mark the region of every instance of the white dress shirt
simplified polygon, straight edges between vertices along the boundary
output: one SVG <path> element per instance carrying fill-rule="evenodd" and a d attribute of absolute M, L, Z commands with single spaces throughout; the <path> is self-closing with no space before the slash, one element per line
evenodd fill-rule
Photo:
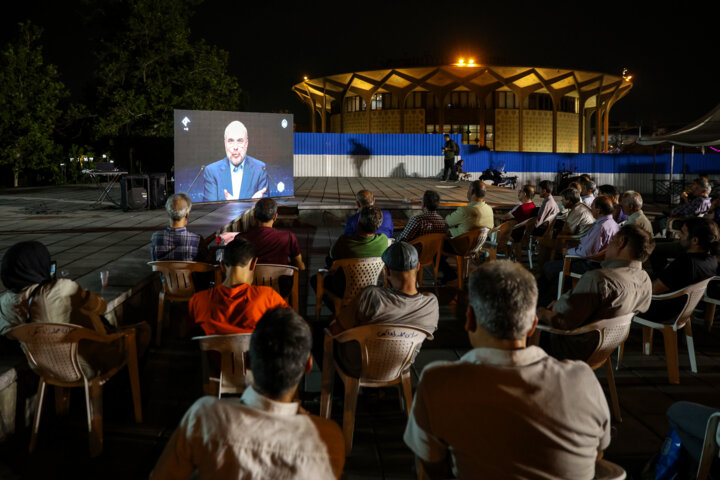
<path fill-rule="evenodd" d="M 230 167 L 232 183 L 232 187 L 233 191 L 228 193 L 232 194 L 233 199 L 238 199 L 239 197 L 242 182 L 244 166 L 245 161 L 243 160 L 237 167 L 230 163 Z"/>

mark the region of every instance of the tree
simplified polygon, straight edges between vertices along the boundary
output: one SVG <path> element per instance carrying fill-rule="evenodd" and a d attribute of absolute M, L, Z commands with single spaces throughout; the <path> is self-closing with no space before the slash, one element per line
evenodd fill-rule
<path fill-rule="evenodd" d="M 173 137 L 173 109 L 211 109 L 238 110 L 241 104 L 241 91 L 235 79 L 228 74 L 228 53 L 208 45 L 203 41 L 191 42 L 189 24 L 192 8 L 200 2 L 196 0 L 131 0 L 126 4 L 127 18 L 123 30 L 114 38 L 104 44 L 100 56 L 98 99 L 99 103 L 99 117 L 96 129 L 100 136 L 143 137 Z"/>
<path fill-rule="evenodd" d="M 27 22 L 19 24 L 19 36 L 3 49 L 0 67 L 0 146 L 0 163 L 11 167 L 14 178 L 13 185 L 18 187 L 20 173 L 27 169 L 35 170 L 49 167 L 56 171 L 59 165 L 57 158 L 61 149 L 54 139 L 56 125 L 62 114 L 60 104 L 68 95 L 55 67 L 44 63 L 40 41 L 42 29 Z"/>

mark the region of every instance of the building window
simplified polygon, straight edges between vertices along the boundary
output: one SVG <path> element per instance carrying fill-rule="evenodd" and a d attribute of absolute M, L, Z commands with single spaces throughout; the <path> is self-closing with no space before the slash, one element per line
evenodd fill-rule
<path fill-rule="evenodd" d="M 467 108 L 469 103 L 469 92 L 465 91 L 453 91 L 450 95 L 450 101 L 447 107 L 451 109 L 463 108 Z"/>
<path fill-rule="evenodd" d="M 533 93 L 528 96 L 525 101 L 525 107 L 531 110 L 553 110 L 553 106 L 552 99 L 549 94 L 539 93 Z"/>
<path fill-rule="evenodd" d="M 485 145 L 488 149 L 493 150 L 494 150 L 494 126 L 491 124 L 486 124 L 485 127 Z"/>
<path fill-rule="evenodd" d="M 497 92 L 497 100 L 496 104 L 498 109 L 514 109 L 518 108 L 517 100 L 515 94 L 512 92 L 499 91 L 501 92 Z"/>
<path fill-rule="evenodd" d="M 411 109 L 414 108 L 425 108 L 426 102 L 426 92 L 416 91 L 417 92 L 412 92 L 407 95 L 405 102 L 405 108 Z"/>
<path fill-rule="evenodd" d="M 366 110 L 366 102 L 360 97 L 358 96 L 346 97 L 346 112 L 355 112 L 363 110 Z"/>
<path fill-rule="evenodd" d="M 375 94 L 372 96 L 371 105 L 371 109 L 374 110 L 382 110 L 383 108 L 383 94 Z"/>
<path fill-rule="evenodd" d="M 578 113 L 578 99 L 574 97 L 566 97 L 561 98 L 560 104 L 559 111 L 570 113 Z"/>

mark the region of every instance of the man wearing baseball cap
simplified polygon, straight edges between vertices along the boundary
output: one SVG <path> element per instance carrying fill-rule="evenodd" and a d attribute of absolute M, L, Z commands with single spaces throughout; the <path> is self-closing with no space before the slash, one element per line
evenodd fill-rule
<path fill-rule="evenodd" d="M 395 243 L 386 249 L 382 256 L 386 271 L 389 287 L 369 286 L 356 296 L 350 304 L 341 311 L 336 321 L 330 325 L 331 333 L 336 334 L 357 326 L 375 324 L 387 324 L 412 326 L 427 332 L 428 338 L 432 339 L 432 335 L 437 328 L 439 313 L 437 297 L 430 293 L 420 293 L 417 289 L 417 277 L 419 269 L 419 261 L 417 251 L 411 244 L 402 241 Z M 358 344 L 354 342 L 336 346 L 336 359 L 347 373 L 353 376 L 360 376 L 360 352 Z"/>

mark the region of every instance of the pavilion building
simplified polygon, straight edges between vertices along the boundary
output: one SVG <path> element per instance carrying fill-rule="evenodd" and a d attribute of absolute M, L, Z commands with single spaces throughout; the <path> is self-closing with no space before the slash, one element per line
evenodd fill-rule
<path fill-rule="evenodd" d="M 631 76 L 552 68 L 480 65 L 471 61 L 445 66 L 389 69 L 347 73 L 307 79 L 291 88 L 310 109 L 312 132 L 335 133 L 460 133 L 463 142 L 498 151 L 585 153 L 606 151 L 608 147 L 609 114 L 614 104 L 628 93 L 633 86 Z M 593 135 L 592 129 L 602 135 Z"/>

